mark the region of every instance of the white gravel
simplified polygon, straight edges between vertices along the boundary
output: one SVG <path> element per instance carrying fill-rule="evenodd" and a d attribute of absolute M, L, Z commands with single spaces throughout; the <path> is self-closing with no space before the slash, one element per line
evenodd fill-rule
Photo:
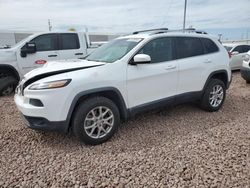
<path fill-rule="evenodd" d="M 218 112 L 212 113 L 205 112 L 193 105 L 187 104 L 178 106 L 174 108 L 156 111 L 140 115 L 128 122 L 123 124 L 118 132 L 110 141 L 98 146 L 87 146 L 78 142 L 74 137 L 50 132 L 42 133 L 26 128 L 13 102 L 13 97 L 0 97 L 0 187 L 250 187 L 250 84 L 248 86 L 237 71 L 233 76 L 233 82 L 228 92 L 227 98 L 222 109 Z"/>

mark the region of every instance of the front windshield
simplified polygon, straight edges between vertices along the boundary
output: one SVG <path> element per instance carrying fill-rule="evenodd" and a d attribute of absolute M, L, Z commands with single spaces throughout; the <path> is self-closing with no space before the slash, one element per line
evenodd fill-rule
<path fill-rule="evenodd" d="M 88 56 L 87 55 L 86 60 L 93 61 L 98 61 L 110 63 L 114 62 L 120 59 L 124 56 L 138 44 L 142 39 L 140 38 L 127 38 L 125 39 L 117 39 L 110 42 L 104 45 L 103 45 Z"/>

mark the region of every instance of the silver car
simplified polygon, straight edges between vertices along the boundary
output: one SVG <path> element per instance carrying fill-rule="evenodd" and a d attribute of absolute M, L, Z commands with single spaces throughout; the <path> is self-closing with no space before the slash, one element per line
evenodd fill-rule
<path fill-rule="evenodd" d="M 244 44 L 236 44 L 233 43 L 229 44 L 223 44 L 224 46 L 227 50 L 229 54 L 230 58 L 230 66 L 232 70 L 239 70 L 242 66 L 244 56 L 245 56 L 250 49 L 250 45 Z"/>

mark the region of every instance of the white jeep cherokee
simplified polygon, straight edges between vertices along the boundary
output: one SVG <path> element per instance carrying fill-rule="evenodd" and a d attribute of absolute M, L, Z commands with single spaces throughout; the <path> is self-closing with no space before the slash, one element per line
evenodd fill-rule
<path fill-rule="evenodd" d="M 71 128 L 76 136 L 82 141 L 88 144 L 99 144 L 106 141 L 116 132 L 121 120 L 126 120 L 137 113 L 159 107 L 193 101 L 199 101 L 202 109 L 213 112 L 220 109 L 225 99 L 226 91 L 231 81 L 231 70 L 229 66 L 229 58 L 226 49 L 219 43 L 217 39 L 205 34 L 174 32 L 166 30 L 153 30 L 146 32 L 136 32 L 132 35 L 121 37 L 114 40 L 99 48 L 83 60 L 78 60 L 59 62 L 49 62 L 41 68 L 29 72 L 20 83 L 16 90 L 15 101 L 18 108 L 27 120 L 29 128 L 47 130 L 54 130 L 68 132 Z"/>

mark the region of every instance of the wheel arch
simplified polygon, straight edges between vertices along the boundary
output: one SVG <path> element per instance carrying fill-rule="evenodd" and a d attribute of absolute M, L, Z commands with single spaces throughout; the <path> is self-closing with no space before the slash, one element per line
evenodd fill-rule
<path fill-rule="evenodd" d="M 9 72 L 11 75 L 12 77 L 13 75 L 18 82 L 20 79 L 19 73 L 18 72 L 13 66 L 9 65 L 2 65 L 4 64 L 0 65 L 0 70 L 3 71 Z"/>
<path fill-rule="evenodd" d="M 219 71 L 215 71 L 210 74 L 207 79 L 203 88 L 203 93 L 208 84 L 210 80 L 214 78 L 214 79 L 218 79 L 222 81 L 223 81 L 223 82 L 228 90 L 229 86 L 229 82 L 230 83 L 228 79 L 228 72 L 225 70 L 217 70 Z"/>
<path fill-rule="evenodd" d="M 75 111 L 78 105 L 84 100 L 88 98 L 98 96 L 102 96 L 107 98 L 111 100 L 116 104 L 120 114 L 121 119 L 125 121 L 128 119 L 128 113 L 126 105 L 121 93 L 120 92 L 117 88 L 111 87 L 104 87 L 102 88 L 94 89 L 81 92 L 77 94 L 74 98 L 72 102 L 68 113 L 67 118 L 68 130 L 71 126 L 71 122 Z"/>

